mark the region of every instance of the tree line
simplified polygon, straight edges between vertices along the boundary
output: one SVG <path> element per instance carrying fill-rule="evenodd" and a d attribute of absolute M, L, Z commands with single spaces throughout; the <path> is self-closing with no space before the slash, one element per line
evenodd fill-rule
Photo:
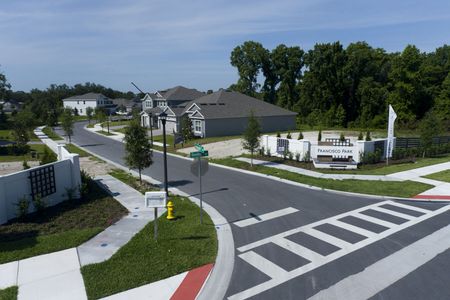
<path fill-rule="evenodd" d="M 98 84 L 88 82 L 83 84 L 75 84 L 73 87 L 66 84 L 51 84 L 46 90 L 34 89 L 30 90 L 30 92 L 18 91 L 13 91 L 4 74 L 0 73 L 0 100 L 14 100 L 24 104 L 24 109 L 30 111 L 34 116 L 37 124 L 45 124 L 51 126 L 56 125 L 59 118 L 63 112 L 63 106 L 62 99 L 77 95 L 81 95 L 87 93 L 101 93 L 107 97 L 114 99 L 115 98 L 122 98 L 131 99 L 137 96 L 132 92 L 126 92 L 126 93 L 102 86 Z"/>
<path fill-rule="evenodd" d="M 390 53 L 381 48 L 375 48 L 364 42 L 351 43 L 345 48 L 340 42 L 316 44 L 311 50 L 306 51 L 297 46 L 288 46 L 281 44 L 271 50 L 264 48 L 262 44 L 254 41 L 246 41 L 231 52 L 231 65 L 236 67 L 240 79 L 229 88 L 299 113 L 299 123 L 313 126 L 377 128 L 385 128 L 387 123 L 387 108 L 390 103 L 398 114 L 397 123 L 401 128 L 416 128 L 426 113 L 435 114 L 445 130 L 449 130 L 450 120 L 450 46 L 444 45 L 428 53 L 422 52 L 413 45 L 409 45 L 401 52 Z"/>

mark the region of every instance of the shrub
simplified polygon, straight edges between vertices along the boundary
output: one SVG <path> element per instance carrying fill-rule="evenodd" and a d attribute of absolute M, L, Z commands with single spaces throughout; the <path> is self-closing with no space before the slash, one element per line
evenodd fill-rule
<path fill-rule="evenodd" d="M 286 160 L 289 152 L 286 148 L 283 152 L 283 159 Z"/>
<path fill-rule="evenodd" d="M 276 137 L 278 138 L 282 137 L 281 136 L 280 132 L 277 132 Z"/>
<path fill-rule="evenodd" d="M 360 132 L 358 138 L 358 140 L 363 140 L 364 138 L 364 136 L 362 132 Z"/>
<path fill-rule="evenodd" d="M 271 157 L 271 152 L 270 148 L 267 148 L 266 151 L 266 156 Z"/>
<path fill-rule="evenodd" d="M 26 196 L 25 195 L 21 198 L 20 198 L 17 204 L 17 216 L 19 219 L 23 219 L 27 214 L 29 209 L 29 202 Z"/>
<path fill-rule="evenodd" d="M 367 131 L 365 140 L 367 141 L 371 141 L 371 138 L 370 131 Z"/>
<path fill-rule="evenodd" d="M 300 140 L 304 139 L 304 137 L 302 133 L 303 132 L 300 132 L 298 138 L 298 140 Z"/>
<path fill-rule="evenodd" d="M 80 171 L 81 179 L 81 183 L 79 187 L 79 192 L 82 197 L 87 195 L 89 192 L 89 187 L 93 179 L 92 178 L 86 171 L 82 170 Z"/>
<path fill-rule="evenodd" d="M 376 151 L 372 152 L 366 152 L 361 154 L 361 160 L 360 160 L 362 164 L 375 164 L 380 162 L 382 157 L 382 154 L 380 150 L 378 148 Z"/>
<path fill-rule="evenodd" d="M 40 161 L 40 165 L 44 165 L 50 163 L 55 162 L 57 159 L 56 155 L 52 152 L 48 151 L 47 147 L 46 149 L 45 147 L 44 152 Z"/>
<path fill-rule="evenodd" d="M 264 146 L 261 146 L 259 149 L 259 154 L 260 156 L 264 156 L 265 152 L 265 150 Z"/>
<path fill-rule="evenodd" d="M 300 153 L 296 152 L 295 157 L 295 159 L 298 163 L 300 160 Z"/>
<path fill-rule="evenodd" d="M 318 141 L 321 141 L 322 139 L 322 132 L 323 131 L 319 130 L 318 137 Z"/>
<path fill-rule="evenodd" d="M 25 159 L 22 164 L 23 168 L 23 170 L 31 169 L 30 168 L 30 167 Z"/>
<path fill-rule="evenodd" d="M 287 136 L 286 138 L 289 139 L 293 138 L 292 137 L 290 131 L 288 131 Z"/>
<path fill-rule="evenodd" d="M 289 151 L 288 154 L 288 156 L 289 160 L 293 160 L 293 153 Z"/>
<path fill-rule="evenodd" d="M 76 189 L 72 188 L 65 188 L 66 193 L 63 195 L 66 196 L 69 201 L 73 201 L 75 199 L 75 195 Z"/>
<path fill-rule="evenodd" d="M 41 197 L 40 195 L 36 195 L 33 200 L 33 204 L 36 210 L 37 211 L 39 212 L 46 208 L 46 199 Z"/>
<path fill-rule="evenodd" d="M 309 162 L 310 160 L 310 152 L 309 151 L 305 152 L 305 153 L 302 160 L 304 161 L 302 162 Z"/>
<path fill-rule="evenodd" d="M 341 132 L 340 137 L 341 138 L 339 138 L 341 142 L 345 142 L 345 138 L 344 133 Z"/>

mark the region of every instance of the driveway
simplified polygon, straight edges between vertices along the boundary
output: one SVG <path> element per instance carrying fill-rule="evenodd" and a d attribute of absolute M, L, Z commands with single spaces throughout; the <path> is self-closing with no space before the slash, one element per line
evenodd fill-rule
<path fill-rule="evenodd" d="M 214 158 L 223 158 L 231 156 L 239 156 L 243 154 L 248 152 L 247 150 L 243 149 L 242 144 L 242 139 L 234 139 L 218 142 L 205 144 L 204 147 L 209 153 L 209 157 Z M 178 150 L 178 152 L 183 152 L 181 153 L 189 154 L 190 152 L 197 151 L 195 147 L 189 147 Z"/>

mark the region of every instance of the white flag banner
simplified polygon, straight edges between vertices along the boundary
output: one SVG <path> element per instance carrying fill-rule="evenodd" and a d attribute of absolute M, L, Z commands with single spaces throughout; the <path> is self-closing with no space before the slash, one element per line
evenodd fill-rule
<path fill-rule="evenodd" d="M 392 155 L 394 140 L 394 123 L 397 117 L 397 115 L 391 105 L 389 105 L 389 109 L 388 126 L 388 137 L 387 142 L 386 157 L 390 158 Z"/>

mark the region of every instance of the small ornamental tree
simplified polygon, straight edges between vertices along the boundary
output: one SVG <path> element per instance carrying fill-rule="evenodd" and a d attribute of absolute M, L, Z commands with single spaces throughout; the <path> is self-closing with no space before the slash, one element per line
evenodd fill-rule
<path fill-rule="evenodd" d="M 73 130 L 74 120 L 72 112 L 72 110 L 68 108 L 64 110 L 62 115 L 61 118 L 61 126 L 65 133 L 68 137 L 69 139 L 69 143 L 71 143 L 71 137 L 73 134 Z"/>
<path fill-rule="evenodd" d="M 248 119 L 248 124 L 246 130 L 245 130 L 242 144 L 243 148 L 250 151 L 251 157 L 251 165 L 253 168 L 253 156 L 255 151 L 259 148 L 260 142 L 260 136 L 261 134 L 260 129 L 260 125 L 258 121 L 254 115 L 252 111 Z"/>
<path fill-rule="evenodd" d="M 34 117 L 32 113 L 28 110 L 23 110 L 18 113 L 14 116 L 13 125 L 13 132 L 12 132 L 14 140 L 16 141 L 19 148 L 25 149 L 27 144 L 29 140 L 29 132 L 32 128 L 34 124 Z"/>
<path fill-rule="evenodd" d="M 280 132 L 277 132 L 276 137 L 278 138 L 282 137 L 281 136 Z"/>
<path fill-rule="evenodd" d="M 91 123 L 91 119 L 92 121 L 94 111 L 92 107 L 87 107 L 86 110 L 86 115 L 88 119 L 89 123 L 90 126 Z"/>
<path fill-rule="evenodd" d="M 303 132 L 300 132 L 298 138 L 298 140 L 300 140 L 304 139 L 304 137 L 302 133 Z"/>
<path fill-rule="evenodd" d="M 292 137 L 290 132 L 288 130 L 287 137 L 285 138 L 289 139 L 293 138 Z"/>
<path fill-rule="evenodd" d="M 124 160 L 128 167 L 137 169 L 139 173 L 139 179 L 141 185 L 142 181 L 141 173 L 144 168 L 150 167 L 153 162 L 152 159 L 152 152 L 150 143 L 148 139 L 146 129 L 140 125 L 138 121 L 133 120 L 129 126 L 125 130 L 125 135 L 124 139 L 125 145 L 125 155 Z"/>
<path fill-rule="evenodd" d="M 106 114 L 104 110 L 104 109 L 98 107 L 98 108 L 95 109 L 95 118 L 97 122 L 97 123 L 101 123 L 102 128 L 102 130 L 104 126 L 104 122 L 106 121 Z"/>
<path fill-rule="evenodd" d="M 345 138 L 344 133 L 341 133 L 340 136 L 340 138 L 339 138 L 341 142 L 345 142 Z"/>
<path fill-rule="evenodd" d="M 321 141 L 322 139 L 322 132 L 323 131 L 319 130 L 318 137 L 318 141 Z"/>
<path fill-rule="evenodd" d="M 424 117 L 421 121 L 419 125 L 420 139 L 420 144 L 423 150 L 423 157 L 425 157 L 426 153 L 429 151 L 433 144 L 433 136 L 440 134 L 441 130 L 441 125 L 439 120 L 433 111 L 428 111 Z"/>
<path fill-rule="evenodd" d="M 193 134 L 193 129 L 192 120 L 186 115 L 182 117 L 181 128 L 182 126 L 181 131 L 184 141 L 187 141 L 192 139 L 194 135 Z"/>
<path fill-rule="evenodd" d="M 365 140 L 367 141 L 371 141 L 371 138 L 370 131 L 367 131 Z"/>

